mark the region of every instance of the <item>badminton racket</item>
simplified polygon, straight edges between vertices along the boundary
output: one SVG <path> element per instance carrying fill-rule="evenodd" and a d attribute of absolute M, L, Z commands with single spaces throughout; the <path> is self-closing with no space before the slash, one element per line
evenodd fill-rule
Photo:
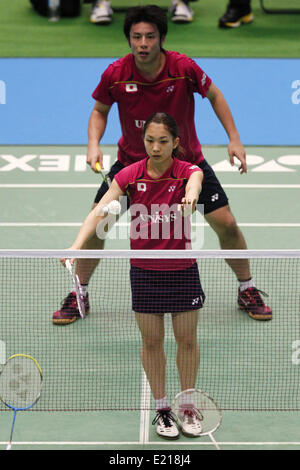
<path fill-rule="evenodd" d="M 97 162 L 95 166 L 96 171 L 100 174 L 103 180 L 108 186 L 109 188 L 111 185 L 111 181 L 108 175 L 104 173 L 99 162 Z"/>
<path fill-rule="evenodd" d="M 75 291 L 77 302 L 79 312 L 82 319 L 85 319 L 85 309 L 84 298 L 82 290 L 82 287 L 77 274 L 74 275 L 72 267 L 70 260 L 66 259 L 65 265 L 70 275 L 72 282 L 74 291 Z"/>
<path fill-rule="evenodd" d="M 0 377 L 0 398 L 3 403 L 14 412 L 9 442 L 5 450 L 11 450 L 12 446 L 12 442 L 17 412 L 27 410 L 33 407 L 37 402 L 41 395 L 43 379 L 41 368 L 36 359 L 26 354 L 15 354 L 8 359 L 2 370 Z"/>
<path fill-rule="evenodd" d="M 220 410 L 214 400 L 206 393 L 198 389 L 188 389 L 177 394 L 173 400 L 172 409 L 180 423 L 180 414 L 185 408 L 192 409 L 200 421 L 201 427 L 201 432 L 198 436 L 203 436 L 208 435 L 215 446 L 220 451 L 220 447 L 214 438 L 213 434 L 220 426 L 222 419 L 222 415 Z"/>

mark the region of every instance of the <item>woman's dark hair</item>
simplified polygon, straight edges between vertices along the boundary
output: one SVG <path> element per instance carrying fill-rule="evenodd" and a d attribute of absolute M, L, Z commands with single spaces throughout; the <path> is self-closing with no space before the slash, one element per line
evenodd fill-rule
<path fill-rule="evenodd" d="M 165 113 L 159 112 L 156 113 L 154 113 L 148 117 L 144 125 L 143 130 L 143 137 L 145 137 L 145 134 L 148 127 L 151 123 L 161 124 L 165 126 L 165 127 L 175 140 L 178 136 L 178 127 L 175 119 L 171 116 Z M 181 154 L 185 153 L 183 148 L 179 146 L 174 149 L 173 150 L 173 156 L 178 157 L 180 153 Z"/>
<path fill-rule="evenodd" d="M 159 7 L 155 5 L 147 5 L 145 6 L 141 6 L 133 7 L 128 9 L 125 18 L 123 30 L 126 37 L 129 42 L 130 36 L 130 31 L 133 24 L 141 23 L 142 22 L 155 24 L 158 30 L 160 35 L 160 39 L 166 35 L 168 30 L 168 21 L 166 13 Z"/>

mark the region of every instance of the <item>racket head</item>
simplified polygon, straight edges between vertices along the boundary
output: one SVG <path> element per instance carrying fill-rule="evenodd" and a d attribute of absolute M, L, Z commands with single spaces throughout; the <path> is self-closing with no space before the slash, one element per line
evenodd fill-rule
<path fill-rule="evenodd" d="M 74 291 L 75 291 L 78 308 L 81 318 L 84 319 L 86 315 L 85 314 L 85 309 L 84 298 L 80 281 L 78 276 L 73 274 L 72 266 L 70 260 L 67 259 L 65 263 L 67 269 L 70 275 L 73 285 Z"/>
<path fill-rule="evenodd" d="M 25 354 L 15 354 L 8 359 L 2 370 L 0 377 L 0 400 L 8 407 L 15 410 L 25 410 L 30 408 L 35 405 L 41 396 L 43 380 L 42 370 L 36 359 L 29 355 Z"/>
<path fill-rule="evenodd" d="M 221 411 L 213 399 L 206 393 L 199 389 L 187 389 L 177 394 L 174 399 L 172 405 L 172 410 L 178 418 L 180 410 L 185 407 L 190 408 L 192 405 L 185 405 L 182 403 L 186 402 L 186 398 L 190 395 L 189 403 L 193 403 L 193 408 L 196 412 L 201 422 L 202 427 L 201 436 L 210 435 L 220 427 L 222 420 L 222 415 Z"/>

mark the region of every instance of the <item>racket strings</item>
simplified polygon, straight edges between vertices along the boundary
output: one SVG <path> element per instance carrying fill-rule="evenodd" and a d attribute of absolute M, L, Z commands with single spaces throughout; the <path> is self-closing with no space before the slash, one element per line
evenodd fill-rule
<path fill-rule="evenodd" d="M 8 406 L 14 409 L 24 409 L 33 404 L 38 400 L 41 391 L 42 379 L 40 371 L 33 359 L 20 355 L 9 359 L 2 372 L 0 379 L 0 393 L 2 401 Z"/>
<path fill-rule="evenodd" d="M 203 391 L 194 389 L 189 389 L 176 395 L 173 401 L 172 408 L 177 418 L 181 415 L 185 416 L 185 419 L 189 420 L 191 425 L 198 420 L 201 424 L 201 435 L 209 434 L 215 431 L 220 426 L 222 418 L 221 412 L 212 398 Z M 186 403 L 188 399 L 190 399 L 190 403 Z"/>

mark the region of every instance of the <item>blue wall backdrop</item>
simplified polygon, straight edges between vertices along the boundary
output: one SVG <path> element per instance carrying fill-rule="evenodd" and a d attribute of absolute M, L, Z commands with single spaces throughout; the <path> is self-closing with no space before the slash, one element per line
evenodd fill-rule
<path fill-rule="evenodd" d="M 93 58 L 89 59 L 30 59 L 0 59 L 0 145 L 85 145 L 87 141 L 87 128 L 89 116 L 94 102 L 90 95 L 97 85 L 103 71 L 114 59 Z M 231 108 L 244 145 L 300 145 L 300 59 L 202 59 L 194 59 L 212 79 L 224 94 Z M 196 122 L 199 138 L 203 145 L 225 145 L 227 141 L 226 134 L 214 114 L 208 101 L 196 95 Z M 103 144 L 115 144 L 120 136 L 117 108 L 114 105 L 109 118 L 109 123 L 103 140 Z"/>

